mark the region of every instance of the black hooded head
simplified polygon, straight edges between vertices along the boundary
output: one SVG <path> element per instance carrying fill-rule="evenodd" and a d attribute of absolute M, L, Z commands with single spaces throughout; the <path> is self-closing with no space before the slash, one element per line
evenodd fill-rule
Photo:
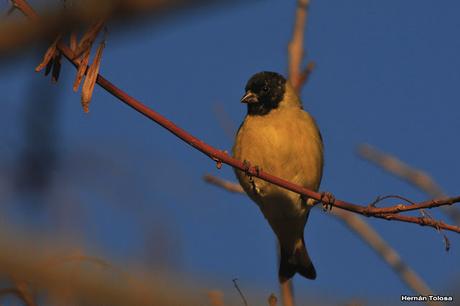
<path fill-rule="evenodd" d="M 277 73 L 264 71 L 256 74 L 251 77 L 247 83 L 245 90 L 247 91 L 241 101 L 242 103 L 246 103 L 248 108 L 248 114 L 253 115 L 263 115 L 268 114 L 271 110 L 276 109 L 284 97 L 286 80 L 283 76 Z"/>

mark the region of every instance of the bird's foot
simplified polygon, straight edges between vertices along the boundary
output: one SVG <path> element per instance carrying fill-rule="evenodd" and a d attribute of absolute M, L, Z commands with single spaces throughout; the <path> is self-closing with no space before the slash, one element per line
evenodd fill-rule
<path fill-rule="evenodd" d="M 258 166 L 257 165 L 252 167 L 249 161 L 247 160 L 243 160 L 243 165 L 245 174 L 251 178 L 252 178 L 255 172 L 256 177 L 258 175 L 261 171 L 260 167 Z M 253 168 L 253 172 L 252 170 L 251 168 Z"/>
<path fill-rule="evenodd" d="M 243 165 L 245 174 L 251 179 L 252 179 L 252 176 L 250 172 L 251 165 L 249 161 L 247 160 L 243 160 Z"/>
<path fill-rule="evenodd" d="M 258 195 L 260 194 L 260 189 L 257 187 L 253 177 L 253 175 L 250 170 L 251 169 L 251 165 L 249 161 L 245 160 L 243 162 L 245 174 L 249 177 L 249 180 L 251 184 L 253 192 Z M 254 169 L 257 176 L 261 170 L 260 170 L 259 166 L 254 166 Z"/>
<path fill-rule="evenodd" d="M 332 210 L 333 205 L 335 202 L 335 197 L 332 193 L 328 192 L 322 192 L 320 197 L 320 201 L 318 202 L 321 202 L 323 206 L 323 211 L 328 211 Z"/>

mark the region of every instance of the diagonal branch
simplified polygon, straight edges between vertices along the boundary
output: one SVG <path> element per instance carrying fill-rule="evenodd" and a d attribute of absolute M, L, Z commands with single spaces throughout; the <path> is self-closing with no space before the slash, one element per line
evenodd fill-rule
<path fill-rule="evenodd" d="M 166 129 L 180 139 L 217 162 L 224 163 L 244 172 L 249 176 L 256 177 L 296 193 L 302 196 L 312 198 L 320 202 L 324 201 L 322 193 L 318 193 L 293 183 L 260 170 L 257 166 L 253 166 L 233 158 L 228 154 L 209 145 L 192 135 L 155 111 L 149 108 L 139 101 L 132 97 L 99 74 L 97 78 L 97 83 L 103 88 L 124 103 L 143 115 Z M 443 222 L 423 217 L 402 216 L 396 213 L 403 211 L 408 211 L 423 208 L 428 208 L 451 204 L 460 202 L 460 196 L 447 198 L 424 202 L 412 205 L 401 205 L 385 208 L 379 208 L 359 205 L 340 200 L 336 200 L 332 202 L 327 201 L 325 204 L 360 214 L 368 217 L 372 217 L 389 220 L 395 220 L 427 226 L 437 229 L 443 229 L 455 232 L 460 233 L 460 227 L 447 224 Z M 77 66 L 76 60 L 72 60 L 75 56 L 74 52 L 62 42 L 58 44 L 58 48 L 66 58 L 76 66 Z M 27 9 L 21 11 L 31 18 L 39 19 L 39 17 L 24 0 L 15 0 L 14 3 L 19 3 Z"/>

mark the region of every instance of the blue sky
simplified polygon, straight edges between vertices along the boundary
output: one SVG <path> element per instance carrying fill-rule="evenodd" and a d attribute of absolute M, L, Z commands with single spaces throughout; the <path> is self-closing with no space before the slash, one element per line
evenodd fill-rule
<path fill-rule="evenodd" d="M 60 84 L 54 86 L 33 71 L 40 54 L 29 54 L 7 65 L 0 75 L 0 89 L 4 94 L 0 126 L 0 161 L 5 177 L 11 177 L 18 168 L 17 152 L 24 147 L 22 116 L 29 96 L 24 89 L 31 84 L 40 84 L 58 95 L 56 127 L 59 157 L 52 170 L 53 179 L 45 194 L 22 195 L 7 184 L 3 188 L 8 200 L 2 211 L 16 226 L 42 230 L 50 235 L 58 231 L 80 238 L 90 250 L 96 250 L 118 262 L 154 263 L 210 281 L 227 295 L 235 294 L 231 280 L 237 276 L 243 285 L 269 293 L 277 290 L 275 245 L 274 236 L 257 207 L 245 196 L 229 194 L 202 181 L 202 174 L 209 173 L 234 181 L 233 171 L 228 167 L 217 170 L 214 163 L 100 89 L 96 89 L 88 115 L 81 111 L 79 96 L 71 91 L 74 70 L 66 63 Z M 306 35 L 307 58 L 318 64 L 301 95 L 305 108 L 316 118 L 323 135 L 326 151 L 326 165 L 321 189 L 332 192 L 338 198 L 366 205 L 379 195 L 400 194 L 416 201 L 425 199 L 426 195 L 358 158 L 355 146 L 367 142 L 431 174 L 449 195 L 458 195 L 457 175 L 460 171 L 458 155 L 460 60 L 459 1 L 370 1 L 312 0 Z M 114 83 L 204 141 L 220 149 L 229 150 L 233 143 L 221 123 L 227 119 L 234 132 L 246 113 L 239 101 L 246 81 L 255 71 L 270 70 L 286 73 L 287 63 L 286 50 L 293 24 L 295 1 L 256 1 L 245 4 L 185 12 L 175 17 L 155 22 L 145 22 L 125 30 L 111 26 L 100 72 Z M 319 210 L 312 211 L 305 233 L 305 239 L 318 273 L 318 280 L 294 279 L 298 297 L 328 297 L 335 302 L 355 297 L 397 305 L 400 294 L 411 293 L 389 267 L 341 223 Z M 447 233 L 452 245 L 450 253 L 445 253 L 441 235 L 430 229 L 399 223 L 367 219 L 437 294 L 450 293 L 459 281 L 458 254 L 460 241 L 457 234 Z M 43 202 L 35 209 L 29 202 Z M 434 216 L 447 220 L 443 215 L 433 211 Z"/>

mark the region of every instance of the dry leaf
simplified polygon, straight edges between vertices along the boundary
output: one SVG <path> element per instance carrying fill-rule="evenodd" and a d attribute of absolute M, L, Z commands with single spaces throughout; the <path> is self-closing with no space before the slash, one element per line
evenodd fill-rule
<path fill-rule="evenodd" d="M 56 53 L 55 51 L 55 55 L 52 61 L 53 62 L 52 77 L 52 82 L 56 84 L 59 78 L 61 66 L 61 60 L 62 56 L 61 52 L 57 51 Z"/>
<path fill-rule="evenodd" d="M 105 46 L 105 41 L 102 41 L 99 46 L 96 52 L 93 62 L 89 68 L 82 88 L 82 94 L 81 101 L 84 112 L 89 112 L 89 106 L 99 71 L 100 64 L 103 50 Z"/>
<path fill-rule="evenodd" d="M 90 49 L 92 45 L 103 25 L 104 25 L 105 19 L 94 24 L 83 36 L 78 45 L 78 46 L 75 51 L 75 58 L 77 58 L 81 56 L 89 47 Z"/>
<path fill-rule="evenodd" d="M 77 92 L 82 79 L 87 69 L 88 61 L 89 63 L 90 51 L 92 50 L 88 49 L 87 49 L 85 53 L 83 55 L 80 61 L 79 66 L 77 72 L 76 78 L 74 82 L 73 87 L 74 92 Z"/>
<path fill-rule="evenodd" d="M 47 67 L 47 68 L 48 71 L 48 65 L 49 63 L 53 58 L 55 54 L 57 49 L 57 45 L 60 40 L 62 35 L 58 35 L 54 42 L 53 42 L 47 50 L 44 56 L 42 61 L 35 69 L 36 72 L 38 72 L 42 70 L 43 68 Z"/>
<path fill-rule="evenodd" d="M 46 67 L 44 76 L 45 75 L 46 76 L 51 72 L 53 65 L 53 60 L 51 60 L 47 63 Z"/>

